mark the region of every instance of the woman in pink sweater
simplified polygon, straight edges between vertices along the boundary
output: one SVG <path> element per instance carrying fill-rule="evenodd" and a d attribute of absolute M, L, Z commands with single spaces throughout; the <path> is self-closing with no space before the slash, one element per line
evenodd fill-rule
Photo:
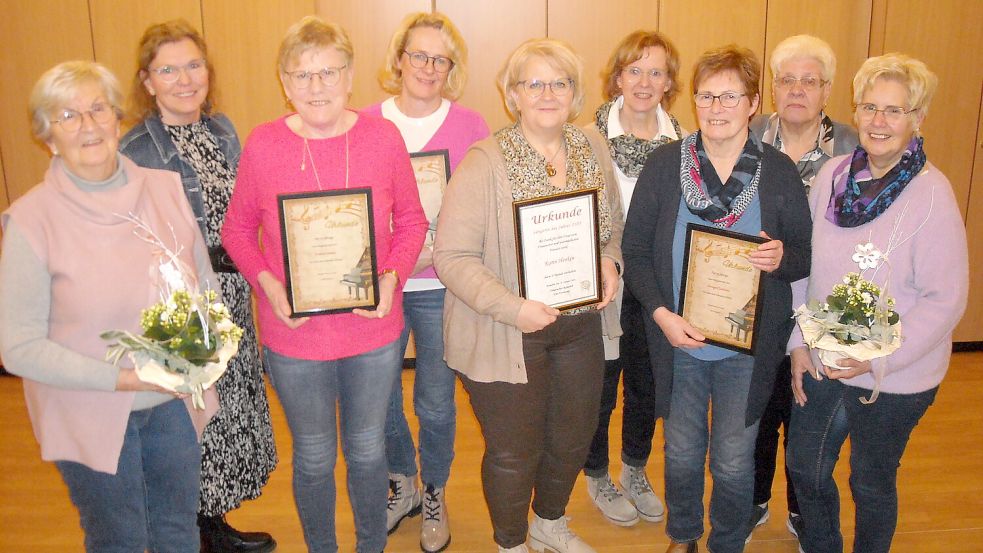
<path fill-rule="evenodd" d="M 346 32 L 311 15 L 290 28 L 280 47 L 278 69 L 285 94 L 297 112 L 257 127 L 246 142 L 223 231 L 223 243 L 238 268 L 258 293 L 260 332 L 266 366 L 285 412 L 293 439 L 293 484 L 295 499 L 309 551 L 338 551 L 334 525 L 335 492 L 334 471 L 338 436 L 336 414 L 340 405 L 340 433 L 347 466 L 348 489 L 355 516 L 358 552 L 382 552 L 386 542 L 387 477 L 384 450 L 384 425 L 389 396 L 398 374 L 400 352 L 398 339 L 403 327 L 400 289 L 415 265 L 427 227 L 408 156 L 397 129 L 386 120 L 362 116 L 346 107 L 352 84 L 353 49 Z M 285 276 L 277 197 L 284 194 L 370 187 L 379 297 L 377 308 L 308 318 L 293 318 L 284 285 Z"/>
<path fill-rule="evenodd" d="M 839 497 L 832 474 L 845 438 L 851 437 L 850 485 L 856 508 L 856 531 L 852 551 L 879 553 L 889 551 L 897 521 L 897 470 L 911 432 L 933 401 L 949 364 L 953 330 L 965 309 L 968 285 L 968 264 L 965 230 L 951 186 L 945 176 L 927 160 L 919 131 L 938 81 L 933 73 L 921 62 L 897 53 L 868 59 L 854 77 L 854 98 L 860 145 L 851 155 L 832 158 L 816 176 L 810 199 L 813 217 L 813 253 L 810 278 L 797 283 L 793 305 L 825 298 L 847 273 L 866 269 L 864 275 L 897 301 L 894 309 L 901 317 L 903 344 L 890 355 L 872 361 L 840 360 L 843 370 L 823 366 L 796 329 L 791 338 L 793 405 L 787 459 L 805 526 L 799 537 L 802 548 L 810 553 L 842 552 L 843 546 L 839 517 Z"/>

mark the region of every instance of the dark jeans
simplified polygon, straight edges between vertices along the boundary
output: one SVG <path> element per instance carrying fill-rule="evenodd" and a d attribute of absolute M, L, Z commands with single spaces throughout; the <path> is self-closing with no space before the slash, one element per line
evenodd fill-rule
<path fill-rule="evenodd" d="M 598 424 L 584 469 L 585 474 L 594 477 L 604 476 L 608 472 L 609 460 L 609 426 L 611 414 L 616 405 L 619 378 L 623 378 L 624 388 L 621 458 L 624 463 L 636 467 L 644 467 L 651 453 L 655 424 L 654 381 L 644 329 L 644 309 L 629 291 L 625 288 L 621 309 L 621 325 L 624 333 L 620 339 L 620 359 L 606 361 Z"/>
<path fill-rule="evenodd" d="M 938 388 L 914 394 L 893 394 L 881 392 L 874 404 L 864 405 L 858 399 L 870 396 L 870 391 L 827 379 L 818 382 L 807 374 L 803 380 L 807 402 L 804 407 L 793 405 L 787 462 L 796 489 L 804 527 L 798 539 L 807 553 L 838 553 L 844 551 L 839 519 L 839 496 L 833 473 L 843 443 L 849 435 L 851 441 L 849 482 L 856 508 L 856 519 L 853 551 L 867 553 L 888 553 L 897 524 L 897 469 L 913 429 L 934 400 Z"/>
<path fill-rule="evenodd" d="M 791 411 L 793 398 L 791 390 L 790 359 L 787 355 L 777 369 L 775 383 L 770 401 L 760 421 L 754 456 L 755 460 L 755 474 L 754 505 L 766 504 L 771 498 L 771 492 L 776 468 L 779 434 L 779 429 L 784 427 L 782 445 L 787 451 Z M 784 469 L 786 478 L 786 496 L 789 513 L 799 514 L 799 510 L 790 472 L 786 464 Z"/>
<path fill-rule="evenodd" d="M 599 313 L 592 312 L 571 316 L 562 316 L 541 331 L 523 335 L 523 349 L 528 383 L 478 382 L 462 377 L 485 441 L 485 451 L 482 462 L 482 485 L 491 518 L 496 543 L 506 549 L 525 543 L 528 529 L 528 510 L 531 497 L 533 510 L 541 518 L 554 520 L 564 515 L 574 483 L 587 455 L 592 433 L 596 426 L 603 371 L 603 350 Z"/>

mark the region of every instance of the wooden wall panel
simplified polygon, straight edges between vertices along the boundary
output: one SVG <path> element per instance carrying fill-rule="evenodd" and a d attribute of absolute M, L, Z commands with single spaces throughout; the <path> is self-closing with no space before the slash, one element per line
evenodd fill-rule
<path fill-rule="evenodd" d="M 604 101 L 602 91 L 603 86 L 601 73 L 606 69 L 608 61 L 616 46 L 624 36 L 638 29 L 658 30 L 658 4 L 649 0 L 612 0 L 603 4 L 592 0 L 547 0 L 547 24 L 548 36 L 569 42 L 584 61 L 584 86 L 587 90 L 584 108 L 577 121 L 581 125 L 592 122 L 597 107 Z"/>
<path fill-rule="evenodd" d="M 681 64 L 680 72 L 681 92 L 672 110 L 683 127 L 689 131 L 694 131 L 697 127 L 692 100 L 692 85 L 693 65 L 701 54 L 709 49 L 732 43 L 751 49 L 762 60 L 765 47 L 766 0 L 748 0 L 740 3 L 727 0 L 661 0 L 660 5 L 659 26 L 674 42 L 680 52 Z"/>
<path fill-rule="evenodd" d="M 397 26 L 408 13 L 415 12 L 431 12 L 431 0 L 365 0 L 356 3 L 345 0 L 316 0 L 316 10 L 319 16 L 343 26 L 352 40 L 355 53 L 355 72 L 351 106 L 361 108 L 389 97 L 379 86 L 378 75 L 384 63 L 390 39 Z"/>
<path fill-rule="evenodd" d="M 218 109 L 230 117 L 243 141 L 255 126 L 288 112 L 276 69 L 276 56 L 281 41 L 288 27 L 305 15 L 314 14 L 314 0 L 281 0 L 277 2 L 268 2 L 261 0 L 201 0 L 203 28 L 217 72 Z"/>
<path fill-rule="evenodd" d="M 800 34 L 811 34 L 828 42 L 836 53 L 837 65 L 833 88 L 826 111 L 834 120 L 853 125 L 852 88 L 852 78 L 868 55 L 872 0 L 829 0 L 820 4 L 809 0 L 786 0 L 779 2 L 769 2 L 766 33 L 766 55 L 762 62 L 765 67 L 763 80 L 765 101 L 761 111 L 768 113 L 774 110 L 772 99 L 772 83 L 774 76 L 771 71 L 769 59 L 776 45 L 789 36 Z M 837 14 L 837 24 L 830 25 L 829 14 Z"/>
<path fill-rule="evenodd" d="M 939 87 L 921 130 L 926 139 L 925 146 L 929 159 L 950 179 L 965 217 L 974 157 L 978 151 L 975 146 L 977 133 L 978 109 L 983 79 L 983 35 L 978 24 L 983 21 L 983 2 L 963 2 L 959 0 L 940 0 L 930 3 L 914 0 L 889 0 L 885 25 L 884 52 L 901 52 L 922 60 L 939 78 Z M 946 47 L 939 47 L 942 36 Z"/>
<path fill-rule="evenodd" d="M 3 162 L 2 149 L 0 149 L 0 214 L 9 206 L 10 201 L 7 194 L 7 190 L 3 167 Z M 1 240 L 3 235 L 2 228 L 0 228 L 0 238 Z"/>
<path fill-rule="evenodd" d="M 177 18 L 183 18 L 200 31 L 202 27 L 200 0 L 169 0 L 165 2 L 119 2 L 115 0 L 89 0 L 95 59 L 109 67 L 119 78 L 125 94 L 129 95 L 129 91 L 136 69 L 136 59 L 138 43 L 146 28 L 154 24 Z"/>
<path fill-rule="evenodd" d="M 469 46 L 469 80 L 461 100 L 463 104 L 483 114 L 493 132 L 511 122 L 497 86 L 497 76 L 508 56 L 519 44 L 530 38 L 546 36 L 546 0 L 501 0 L 494 2 L 474 2 L 470 0 L 436 0 L 436 10 L 447 14 L 459 28 Z"/>
<path fill-rule="evenodd" d="M 983 341 L 983 98 L 979 105 L 976 140 L 973 145 L 975 150 L 975 160 L 973 168 L 967 210 L 966 227 L 968 242 L 970 268 L 969 291 L 969 299 L 966 311 L 954 334 L 954 340 L 959 342 L 974 341 Z"/>
<path fill-rule="evenodd" d="M 32 142 L 27 106 L 32 87 L 43 72 L 60 62 L 75 59 L 93 59 L 92 39 L 90 31 L 87 0 L 65 0 L 57 3 L 28 0 L 10 0 L 4 4 L 5 17 L 0 18 L 0 35 L 5 43 L 0 50 L 0 125 L 0 149 L 7 154 L 4 165 L 8 198 L 11 202 L 41 180 L 50 159 L 47 149 Z"/>

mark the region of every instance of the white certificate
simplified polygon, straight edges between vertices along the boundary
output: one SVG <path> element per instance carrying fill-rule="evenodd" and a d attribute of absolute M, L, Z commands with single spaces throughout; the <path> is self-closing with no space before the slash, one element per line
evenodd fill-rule
<path fill-rule="evenodd" d="M 514 213 L 520 293 L 523 298 L 539 301 L 562 311 L 601 302 L 598 197 L 597 188 L 513 203 Z"/>

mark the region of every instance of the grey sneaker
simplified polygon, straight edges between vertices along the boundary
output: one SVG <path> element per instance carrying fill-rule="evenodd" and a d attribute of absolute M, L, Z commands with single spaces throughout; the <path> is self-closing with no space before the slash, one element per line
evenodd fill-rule
<path fill-rule="evenodd" d="M 635 508 L 614 484 L 609 474 L 605 474 L 602 478 L 587 477 L 587 487 L 588 493 L 595 506 L 601 511 L 602 515 L 612 523 L 619 526 L 632 526 L 639 521 L 638 513 Z"/>
<path fill-rule="evenodd" d="M 444 488 L 436 488 L 431 485 L 427 485 L 424 491 L 422 505 L 423 519 L 420 542 L 421 549 L 426 553 L 438 553 L 444 550 L 449 546 L 451 539 Z"/>
<path fill-rule="evenodd" d="M 663 503 L 653 490 L 646 475 L 644 467 L 635 467 L 624 464 L 620 479 L 620 483 L 626 494 L 628 499 L 634 506 L 640 518 L 650 522 L 661 522 L 665 516 L 665 509 Z"/>
<path fill-rule="evenodd" d="M 416 516 L 421 513 L 421 493 L 416 484 L 416 477 L 390 473 L 389 478 L 390 489 L 387 506 L 387 534 L 394 533 L 404 518 Z"/>
<path fill-rule="evenodd" d="M 757 504 L 752 507 L 752 514 L 747 524 L 747 535 L 745 543 L 751 542 L 752 533 L 755 528 L 763 524 L 768 520 L 770 515 L 767 503 Z"/>

